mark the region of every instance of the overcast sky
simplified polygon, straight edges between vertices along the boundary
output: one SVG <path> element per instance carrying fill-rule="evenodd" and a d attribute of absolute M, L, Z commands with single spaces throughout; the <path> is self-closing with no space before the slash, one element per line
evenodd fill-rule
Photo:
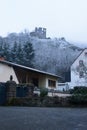
<path fill-rule="evenodd" d="M 19 32 L 25 30 L 23 29 L 27 29 L 30 31 L 34 30 L 35 27 L 39 27 L 39 26 L 48 28 L 47 29 L 47 36 L 50 37 L 65 37 L 67 41 L 78 42 L 83 43 L 87 43 L 87 0 L 0 0 L 0 35 L 3 36 L 4 36 L 9 33 L 14 32 Z"/>

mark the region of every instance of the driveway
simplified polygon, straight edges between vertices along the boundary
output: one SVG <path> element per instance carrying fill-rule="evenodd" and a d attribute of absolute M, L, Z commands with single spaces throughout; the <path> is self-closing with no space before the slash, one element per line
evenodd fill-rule
<path fill-rule="evenodd" d="M 0 107 L 0 130 L 87 130 L 87 109 L 85 108 L 46 108 L 24 107 Z"/>

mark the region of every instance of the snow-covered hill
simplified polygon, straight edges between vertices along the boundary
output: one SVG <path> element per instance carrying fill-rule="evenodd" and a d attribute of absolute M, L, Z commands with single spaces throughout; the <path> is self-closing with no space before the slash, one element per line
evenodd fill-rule
<path fill-rule="evenodd" d="M 73 45 L 69 43 L 64 39 L 44 39 L 32 38 L 31 41 L 33 44 L 33 45 L 35 52 L 35 62 L 34 60 L 35 67 L 39 69 L 40 67 L 40 69 L 54 73 L 58 74 L 57 73 L 62 71 L 63 72 L 68 70 L 73 61 L 78 55 L 81 51 L 81 49 L 80 48 Z"/>
<path fill-rule="evenodd" d="M 57 74 L 67 71 L 70 67 L 75 58 L 76 58 L 81 51 L 82 50 L 81 48 L 74 45 L 66 41 L 65 38 L 61 38 L 47 39 L 40 39 L 36 37 L 31 37 L 29 33 L 28 32 L 26 33 L 22 33 L 16 34 L 18 33 L 12 33 L 8 35 L 8 36 L 4 38 L 0 37 L 0 43 L 4 42 L 11 45 L 9 46 L 12 46 L 15 42 L 19 44 L 19 43 L 24 44 L 25 44 L 26 41 L 28 41 L 32 43 L 35 53 L 35 57 L 33 63 L 35 68 L 46 71 Z"/>

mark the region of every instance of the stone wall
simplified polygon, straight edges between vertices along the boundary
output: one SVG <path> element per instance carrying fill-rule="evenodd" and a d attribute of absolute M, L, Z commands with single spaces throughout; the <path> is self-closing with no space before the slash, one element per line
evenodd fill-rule
<path fill-rule="evenodd" d="M 17 85 L 15 81 L 10 81 L 6 82 L 6 93 L 7 101 L 8 103 L 11 99 L 16 97 L 16 89 Z"/>

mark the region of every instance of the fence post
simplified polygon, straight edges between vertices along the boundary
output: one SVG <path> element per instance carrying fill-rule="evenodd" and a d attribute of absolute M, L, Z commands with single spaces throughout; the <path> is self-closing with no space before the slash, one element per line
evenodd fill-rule
<path fill-rule="evenodd" d="M 12 101 L 10 100 L 16 97 L 16 87 L 17 85 L 15 81 L 10 81 L 12 80 L 6 82 L 6 94 L 7 102 L 8 102 Z"/>

